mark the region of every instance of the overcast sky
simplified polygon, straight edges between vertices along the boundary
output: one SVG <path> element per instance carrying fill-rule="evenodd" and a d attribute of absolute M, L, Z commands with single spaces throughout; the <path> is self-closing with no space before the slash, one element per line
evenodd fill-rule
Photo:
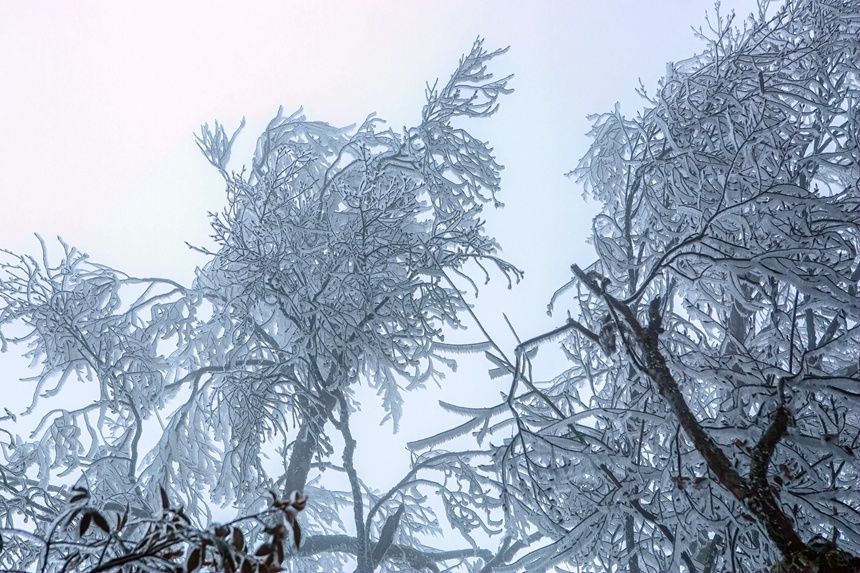
<path fill-rule="evenodd" d="M 216 118 L 232 130 L 244 116 L 249 122 L 233 155 L 234 169 L 248 162 L 256 136 L 281 104 L 288 113 L 303 105 L 308 118 L 343 125 L 359 122 L 374 111 L 396 130 L 419 121 L 426 80 L 446 79 L 479 34 L 489 48 L 511 46 L 510 52 L 492 63 L 498 77 L 513 73 L 515 93 L 505 99 L 497 116 L 471 124 L 474 135 L 490 141 L 503 165 L 503 211 L 487 213 L 489 231 L 499 237 L 506 257 L 526 270 L 526 281 L 509 294 L 500 282 L 478 301 L 477 311 L 495 326 L 504 310 L 525 338 L 559 323 L 564 317 L 548 318 L 544 312 L 551 293 L 568 279 L 570 263 L 589 264 L 594 252 L 585 242 L 595 205 L 583 203 L 579 186 L 562 175 L 574 167 L 589 144 L 587 114 L 611 110 L 616 101 L 631 116 L 643 105 L 634 91 L 640 79 L 652 89 L 670 61 L 683 60 L 704 47 L 690 29 L 705 24 L 704 14 L 715 10 L 710 0 L 467 1 L 221 2 L 214 1 L 78 2 L 0 0 L 0 248 L 36 253 L 35 231 L 48 239 L 59 235 L 94 259 L 138 276 L 166 276 L 188 283 L 203 259 L 184 244 L 208 244 L 208 213 L 224 206 L 223 183 L 196 148 L 192 133 Z M 752 0 L 723 1 L 723 13 L 734 7 L 740 21 L 756 6 Z"/>

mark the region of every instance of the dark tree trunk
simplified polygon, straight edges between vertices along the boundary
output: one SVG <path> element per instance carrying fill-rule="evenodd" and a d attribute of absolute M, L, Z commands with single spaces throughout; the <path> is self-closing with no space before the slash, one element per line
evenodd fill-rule
<path fill-rule="evenodd" d="M 327 392 L 320 396 L 318 403 L 306 406 L 304 414 L 290 458 L 287 469 L 284 490 L 287 495 L 294 491 L 300 492 L 304 490 L 313 458 L 319 447 L 319 436 L 329 417 L 329 414 L 336 404 L 336 398 Z"/>
<path fill-rule="evenodd" d="M 786 431 L 789 417 L 788 410 L 782 405 L 778 408 L 770 425 L 754 448 L 749 479 L 740 475 L 724 452 L 699 423 L 690 409 L 659 348 L 659 317 L 652 317 L 648 327 L 643 327 L 633 310 L 605 292 L 602 286 L 586 274 L 574 264 L 572 269 L 579 279 L 592 291 L 601 296 L 626 324 L 632 335 L 627 341 L 634 355 L 638 355 L 643 369 L 656 385 L 659 393 L 667 403 L 683 429 L 718 480 L 735 498 L 742 502 L 764 529 L 784 559 L 774 567 L 774 571 L 781 573 L 808 571 L 843 573 L 860 571 L 860 558 L 841 550 L 834 544 L 806 544 L 799 537 L 790 518 L 782 509 L 771 491 L 767 478 L 767 471 L 774 448 Z"/>

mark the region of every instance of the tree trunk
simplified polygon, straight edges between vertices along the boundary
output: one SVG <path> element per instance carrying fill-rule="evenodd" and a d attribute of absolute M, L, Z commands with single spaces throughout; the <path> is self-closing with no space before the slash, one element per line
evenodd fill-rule
<path fill-rule="evenodd" d="M 305 409 L 304 414 L 290 458 L 287 469 L 284 490 L 287 495 L 294 491 L 302 492 L 306 485 L 311 463 L 319 445 L 319 435 L 328 420 L 329 413 L 336 404 L 336 398 L 327 392 L 319 396 L 319 403 L 308 405 Z"/>
<path fill-rule="evenodd" d="M 783 573 L 807 571 L 844 573 L 860 571 L 860 558 L 839 549 L 832 543 L 806 545 L 799 537 L 790 518 L 782 509 L 770 489 L 766 474 L 774 448 L 786 431 L 789 417 L 788 411 L 782 404 L 777 410 L 773 420 L 754 448 L 749 479 L 742 477 L 734 467 L 726 454 L 699 423 L 686 401 L 659 348 L 659 317 L 651 317 L 652 322 L 647 328 L 642 325 L 633 310 L 605 292 L 602 286 L 586 274 L 574 264 L 571 269 L 590 290 L 603 297 L 609 306 L 620 315 L 632 334 L 627 343 L 631 345 L 631 352 L 642 361 L 640 366 L 654 382 L 687 435 L 718 480 L 735 498 L 742 502 L 764 529 L 784 559 L 774 567 L 773 572 Z"/>

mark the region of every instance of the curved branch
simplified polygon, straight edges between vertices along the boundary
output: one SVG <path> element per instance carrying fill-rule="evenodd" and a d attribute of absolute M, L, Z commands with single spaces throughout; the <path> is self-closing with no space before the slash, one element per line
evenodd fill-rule
<path fill-rule="evenodd" d="M 806 547 L 797 534 L 791 521 L 780 507 L 770 491 L 766 478 L 766 470 L 777 442 L 786 431 L 789 413 L 781 405 L 774 420 L 757 445 L 753 455 L 754 461 L 749 480 L 743 478 L 734 467 L 725 453 L 703 428 L 689 407 L 658 346 L 657 331 L 643 327 L 629 308 L 601 289 L 599 285 L 574 265 L 574 272 L 589 289 L 602 296 L 608 305 L 624 317 L 627 326 L 631 332 L 630 344 L 635 344 L 642 355 L 644 370 L 655 383 L 661 396 L 665 399 L 682 427 L 717 478 L 738 500 L 744 503 L 764 527 L 771 539 L 784 556 L 806 551 Z"/>
<path fill-rule="evenodd" d="M 438 572 L 437 564 L 449 560 L 476 557 L 488 562 L 493 558 L 492 553 L 486 550 L 469 548 L 444 551 L 426 551 L 395 543 L 390 546 L 387 553 L 389 557 L 398 556 L 406 561 L 414 570 L 430 569 Z M 359 543 L 355 537 L 343 534 L 317 535 L 307 537 L 302 544 L 299 555 L 306 556 L 330 552 L 342 552 L 357 556 L 359 551 Z M 372 552 L 376 547 L 376 543 L 372 543 L 369 548 Z"/>

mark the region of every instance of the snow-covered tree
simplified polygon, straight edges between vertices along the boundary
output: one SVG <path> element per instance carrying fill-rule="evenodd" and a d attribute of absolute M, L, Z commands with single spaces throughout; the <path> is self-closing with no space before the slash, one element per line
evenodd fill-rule
<path fill-rule="evenodd" d="M 572 267 L 573 278 L 556 293 L 549 309 L 573 301 L 567 322 L 556 330 L 523 342 L 509 358 L 497 347 L 488 352 L 495 374 L 513 378 L 505 404 L 469 412 L 471 427 L 497 428 L 490 436 L 513 540 L 543 541 L 505 569 L 543 570 L 557 563 L 571 563 L 587 569 L 642 571 L 856 571 L 860 565 L 860 495 L 857 488 L 860 450 L 858 280 L 860 276 L 860 164 L 858 116 L 860 5 L 848 0 L 789 0 L 777 9 L 767 4 L 740 29 L 719 15 L 698 32 L 708 46 L 701 55 L 669 65 L 653 96 L 640 90 L 648 105 L 633 119 L 617 110 L 593 117 L 592 145 L 572 174 L 603 207 L 594 220 L 592 240 L 598 259 L 587 268 Z M 531 375 L 534 353 L 559 337 L 571 367 L 551 380 L 537 380 Z"/>
<path fill-rule="evenodd" d="M 500 168 L 489 147 L 461 127 L 462 120 L 493 115 L 510 78 L 494 80 L 485 65 L 503 51 L 487 52 L 479 39 L 444 86 L 429 86 L 420 125 L 395 134 L 372 116 L 356 128 L 342 129 L 279 112 L 260 137 L 250 166 L 235 173 L 228 164 L 233 140 L 221 125 L 204 126 L 197 143 L 227 183 L 227 208 L 211 218 L 216 247 L 190 287 L 165 279 L 136 278 L 88 260 L 87 256 L 63 243 L 62 259 L 53 263 L 44 242 L 39 258 L 5 252 L 0 268 L 0 342 L 4 350 L 23 344 L 34 368 L 32 413 L 43 416 L 30 438 L 18 437 L 13 413 L 3 419 L 3 457 L 0 466 L 0 568 L 16 569 L 39 560 L 44 571 L 102 569 L 122 566 L 158 570 L 207 566 L 230 570 L 274 570 L 283 558 L 285 567 L 304 571 L 341 569 L 354 559 L 359 571 L 439 568 L 493 557 L 469 539 L 469 530 L 486 525 L 480 514 L 449 506 L 450 524 L 472 543 L 461 550 L 437 550 L 424 544 L 442 525 L 424 502 L 426 492 L 440 491 L 444 502 L 460 503 L 458 480 L 434 481 L 433 470 L 446 467 L 446 456 L 421 459 L 392 491 L 378 492 L 357 474 L 350 416 L 356 408 L 354 388 L 363 383 L 377 390 L 395 430 L 400 419 L 403 389 L 418 388 L 439 373 L 437 358 L 443 328 L 457 328 L 466 303 L 447 277 L 497 267 L 508 281 L 520 279 L 520 271 L 496 256 L 497 243 L 484 232 L 480 211 L 488 201 L 498 205 Z M 231 504 L 242 509 L 229 526 L 210 524 L 212 509 Z M 284 526 L 295 527 L 298 509 L 302 509 L 302 547 L 296 551 Z M 303 492 L 311 500 L 306 504 L 290 492 Z M 265 540 L 253 558 L 247 549 Z"/>

